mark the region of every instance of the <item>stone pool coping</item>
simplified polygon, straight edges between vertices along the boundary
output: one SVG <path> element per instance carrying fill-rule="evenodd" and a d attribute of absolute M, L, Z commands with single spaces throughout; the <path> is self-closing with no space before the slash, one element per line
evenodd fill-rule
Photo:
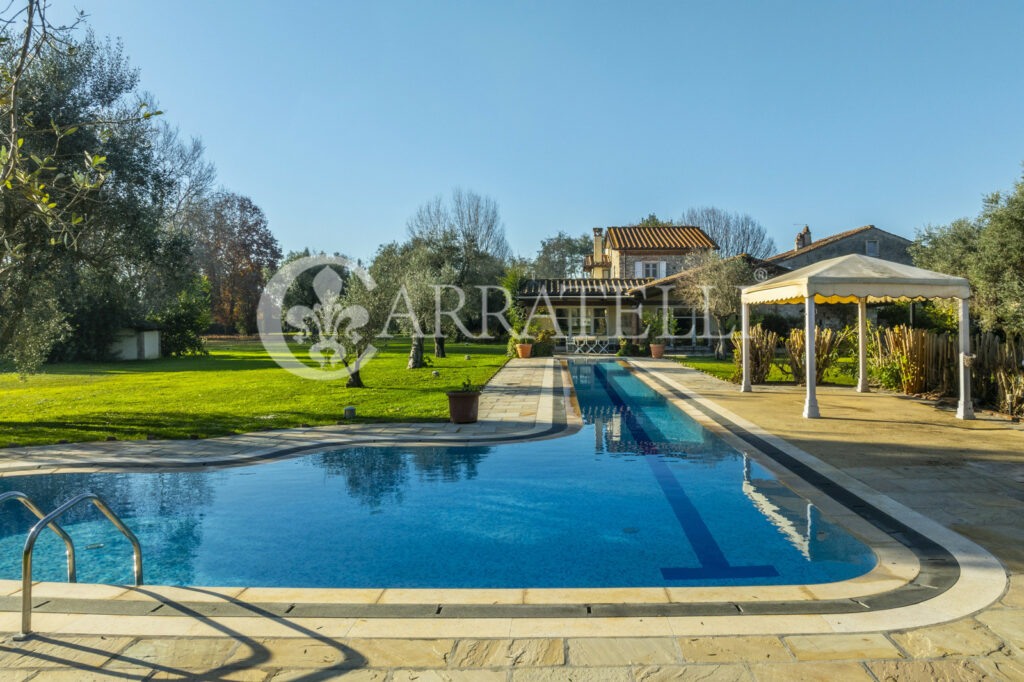
<path fill-rule="evenodd" d="M 464 637 L 743 634 L 843 632 L 916 627 L 954 619 L 972 613 L 998 599 L 1005 589 L 1006 575 L 999 561 L 973 543 L 897 503 L 786 442 L 706 400 L 670 377 L 658 376 L 658 361 L 635 359 L 626 364 L 642 380 L 688 414 L 769 469 L 786 484 L 866 541 L 879 556 L 879 566 L 864 576 L 841 582 L 806 586 L 470 590 L 221 588 L 130 587 L 39 582 L 34 589 L 36 629 L 42 631 L 213 636 L 242 631 L 253 636 L 275 636 L 309 627 L 334 636 L 411 637 L 459 636 Z M 567 369 L 549 361 L 533 364 L 543 371 L 541 397 L 534 426 L 510 438 L 487 435 L 480 439 L 450 438 L 444 444 L 490 442 L 557 437 L 581 426 Z M 372 439 L 319 441 L 202 465 L 227 466 L 357 444 L 384 444 L 392 440 L 379 437 Z M 0 630 L 15 630 L 20 581 L 0 581 Z M 862 503 L 856 512 L 840 504 L 788 469 L 787 462 L 828 488 L 849 493 Z M 910 542 L 915 553 L 862 517 L 872 511 L 904 542 Z M 439 444 L 435 439 L 397 437 L 395 443 Z M 51 472 L 70 471 L 54 463 Z M 168 469 L 164 462 L 150 465 Z"/>

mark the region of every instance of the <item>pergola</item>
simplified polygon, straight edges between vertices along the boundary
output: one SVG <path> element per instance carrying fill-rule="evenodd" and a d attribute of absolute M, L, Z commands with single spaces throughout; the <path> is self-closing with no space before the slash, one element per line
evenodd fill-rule
<path fill-rule="evenodd" d="M 970 348 L 968 304 L 970 289 L 967 279 L 861 255 L 848 255 L 819 262 L 742 289 L 742 316 L 743 392 L 751 392 L 749 364 L 749 305 L 754 304 L 788 304 L 803 303 L 805 307 L 806 369 L 806 398 L 803 414 L 804 418 L 820 418 L 816 395 L 815 304 L 858 303 L 859 369 L 857 392 L 868 392 L 866 364 L 866 304 L 875 303 L 955 298 L 959 300 L 959 398 L 957 417 L 961 419 L 974 419 L 970 393 Z"/>

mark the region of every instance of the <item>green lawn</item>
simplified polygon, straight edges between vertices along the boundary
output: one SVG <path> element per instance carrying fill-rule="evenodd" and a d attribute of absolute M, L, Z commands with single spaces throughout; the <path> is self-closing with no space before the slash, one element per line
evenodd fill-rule
<path fill-rule="evenodd" d="M 684 356 L 675 358 L 682 364 L 688 366 L 725 381 L 730 381 L 735 371 L 735 367 L 732 359 L 716 359 L 712 357 L 693 356 L 689 357 Z M 857 384 L 856 367 L 857 358 L 851 357 L 839 358 L 839 367 L 833 367 L 826 371 L 824 384 L 845 385 L 853 386 Z M 781 370 L 776 364 L 771 370 L 766 383 L 771 384 L 794 383 L 792 377 Z"/>
<path fill-rule="evenodd" d="M 467 378 L 476 385 L 484 384 L 505 363 L 505 344 L 448 344 L 448 358 L 434 360 L 427 343 L 427 357 L 434 366 L 407 371 L 408 341 L 393 341 L 361 371 L 366 389 L 347 389 L 342 381 L 310 381 L 281 370 L 259 343 L 211 342 L 209 357 L 129 362 L 51 365 L 24 380 L 12 373 L 0 373 L 0 447 L 13 443 L 24 445 L 103 440 L 110 436 L 120 439 L 171 438 L 206 437 L 275 428 L 331 424 L 342 419 L 345 406 L 356 406 L 358 421 L 442 421 L 448 419 L 446 391 L 456 389 Z M 431 377 L 432 370 L 440 371 L 440 377 Z"/>

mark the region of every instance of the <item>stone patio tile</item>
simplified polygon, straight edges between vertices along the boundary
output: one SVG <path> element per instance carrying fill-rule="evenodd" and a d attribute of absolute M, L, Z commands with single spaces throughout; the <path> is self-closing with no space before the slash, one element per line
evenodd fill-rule
<path fill-rule="evenodd" d="M 444 667 L 448 664 L 449 658 L 454 646 L 454 640 L 450 639 L 350 639 L 345 644 L 352 652 L 353 658 L 363 659 L 367 667 Z"/>
<path fill-rule="evenodd" d="M 443 638 L 501 638 L 534 637 L 534 633 L 510 634 L 513 619 L 509 618 L 372 618 L 355 620 L 347 633 L 349 637 L 358 638 L 434 639 Z"/>
<path fill-rule="evenodd" d="M 675 641 L 669 638 L 589 638 L 568 640 L 568 657 L 570 666 L 609 666 L 629 664 L 652 664 L 681 662 Z"/>
<path fill-rule="evenodd" d="M 188 602 L 224 602 L 238 596 L 245 588 L 196 588 L 165 586 L 143 586 L 139 587 L 129 586 L 125 591 L 113 598 L 120 600 L 142 600 Z"/>
<path fill-rule="evenodd" d="M 633 672 L 636 682 L 747 682 L 753 679 L 744 667 L 738 664 L 712 665 L 648 666 L 634 668 Z"/>
<path fill-rule="evenodd" d="M 359 665 L 359 661 L 341 643 L 304 638 L 294 639 L 262 639 L 253 644 L 242 642 L 226 662 L 227 665 L 236 664 L 249 665 L 249 661 L 256 658 L 261 658 L 259 665 L 266 668 L 322 668 L 344 665 Z"/>
<path fill-rule="evenodd" d="M 978 622 L 972 619 L 965 619 L 959 621 L 893 634 L 891 638 L 913 658 L 938 658 L 952 656 L 970 656 L 1009 655 L 1008 646 Z"/>
<path fill-rule="evenodd" d="M 669 601 L 668 594 L 664 588 L 577 588 L 573 589 L 551 588 L 526 589 L 524 597 L 525 603 L 584 603 L 628 603 L 633 602 L 656 603 L 665 603 Z"/>
<path fill-rule="evenodd" d="M 132 668 L 142 665 L 154 665 L 195 669 L 210 669 L 222 664 L 239 644 L 235 641 L 227 638 L 209 639 L 147 638 L 133 643 L 102 667 L 111 669 Z"/>
<path fill-rule="evenodd" d="M 35 676 L 31 678 L 33 682 L 111 682 L 115 680 L 122 682 L 126 679 L 122 673 L 87 670 L 73 669 L 63 669 L 59 670 L 42 670 Z M 141 675 L 134 679 L 143 679 Z"/>
<path fill-rule="evenodd" d="M 634 682 L 629 668 L 564 668 L 526 668 L 513 670 L 512 682 Z"/>
<path fill-rule="evenodd" d="M 707 662 L 711 663 L 738 662 L 789 661 L 791 657 L 779 639 L 773 636 L 744 636 L 740 637 L 695 637 L 681 638 L 677 640 L 685 662 Z"/>
<path fill-rule="evenodd" d="M 96 636 L 74 637 L 57 637 L 46 636 L 19 643 L 9 642 L 0 647 L 0 668 L 51 668 L 74 665 L 99 668 L 125 647 L 132 641 L 130 637 L 108 637 Z M 0 673 L 0 680 L 6 675 Z"/>
<path fill-rule="evenodd" d="M 376 602 L 383 604 L 421 604 L 425 603 L 436 604 L 448 603 L 453 604 L 516 604 L 523 603 L 523 590 L 519 589 L 385 589 Z"/>
<path fill-rule="evenodd" d="M 319 682 L 384 682 L 388 674 L 387 670 L 339 670 L 331 671 L 308 669 L 292 669 L 279 672 L 270 678 L 271 682 L 286 682 L 297 681 L 308 682 L 312 680 Z"/>
<path fill-rule="evenodd" d="M 809 635 L 785 637 L 785 641 L 793 655 L 799 660 L 805 661 L 822 660 L 848 660 L 901 658 L 901 654 L 893 644 L 880 633 L 861 634 Z"/>
<path fill-rule="evenodd" d="M 1006 641 L 1024 650 L 1024 609 L 991 609 L 979 614 L 976 618 L 997 635 Z"/>
<path fill-rule="evenodd" d="M 228 682 L 264 682 L 272 674 L 270 671 L 253 668 L 249 669 L 218 671 L 215 675 L 211 675 L 209 669 L 192 669 L 158 670 L 147 680 L 173 680 L 182 681 L 187 680 L 191 682 L 197 680 L 212 679 Z"/>
<path fill-rule="evenodd" d="M 403 670 L 394 671 L 391 678 L 391 682 L 505 682 L 508 677 L 507 671 L 485 670 L 440 670 L 436 669 L 416 670 Z"/>
<path fill-rule="evenodd" d="M 455 668 L 528 666 L 559 666 L 565 664 L 564 644 L 562 639 L 522 639 L 518 640 L 461 640 L 457 642 L 448 663 Z"/>
<path fill-rule="evenodd" d="M 24 682 L 36 672 L 30 669 L 24 670 L 17 670 L 9 669 L 3 671 L 3 679 L 7 682 Z"/>
<path fill-rule="evenodd" d="M 994 678 L 1000 680 L 1024 680 L 1024 660 L 1017 658 L 1011 659 L 980 659 L 976 661 L 978 667 Z"/>
<path fill-rule="evenodd" d="M 860 663 L 846 662 L 808 662 L 806 663 L 760 664 L 750 666 L 756 682 L 875 682 L 870 675 Z M 907 682 L 901 678 L 899 682 Z"/>
<path fill-rule="evenodd" d="M 350 603 L 367 604 L 374 603 L 381 597 L 382 589 L 311 588 L 246 588 L 238 596 L 239 600 L 252 603 L 265 602 L 324 603 Z"/>
<path fill-rule="evenodd" d="M 1024 607 L 1024 574 L 1018 574 L 1016 575 L 1011 575 L 1009 581 L 1009 588 L 1000 603 L 1005 606 L 1010 607 Z"/>
<path fill-rule="evenodd" d="M 866 664 L 879 682 L 976 682 L 992 678 L 978 662 L 967 659 L 928 661 L 874 661 Z"/>

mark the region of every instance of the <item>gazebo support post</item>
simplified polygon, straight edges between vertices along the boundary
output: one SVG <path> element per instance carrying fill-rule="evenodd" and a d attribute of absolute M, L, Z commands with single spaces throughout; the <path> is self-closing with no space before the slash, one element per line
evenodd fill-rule
<path fill-rule="evenodd" d="M 867 321 L 866 298 L 861 297 L 858 301 L 858 379 L 857 392 L 869 392 L 867 370 L 866 354 L 867 344 Z"/>
<path fill-rule="evenodd" d="M 959 300 L 959 335 L 960 349 L 958 367 L 958 372 L 960 393 L 956 417 L 965 420 L 975 418 L 971 396 L 971 373 L 968 361 L 970 353 L 969 302 L 967 298 Z"/>
<path fill-rule="evenodd" d="M 750 365 L 750 347 L 749 324 L 749 304 L 743 303 L 741 309 L 741 318 L 742 330 L 741 334 L 742 354 L 742 381 L 741 392 L 751 392 Z"/>
<path fill-rule="evenodd" d="M 815 346 L 816 336 L 815 313 L 815 305 L 814 294 L 805 297 L 805 338 L 806 356 L 805 360 L 806 370 L 806 399 L 803 414 L 804 418 L 819 418 L 820 414 L 816 397 L 816 351 Z"/>

